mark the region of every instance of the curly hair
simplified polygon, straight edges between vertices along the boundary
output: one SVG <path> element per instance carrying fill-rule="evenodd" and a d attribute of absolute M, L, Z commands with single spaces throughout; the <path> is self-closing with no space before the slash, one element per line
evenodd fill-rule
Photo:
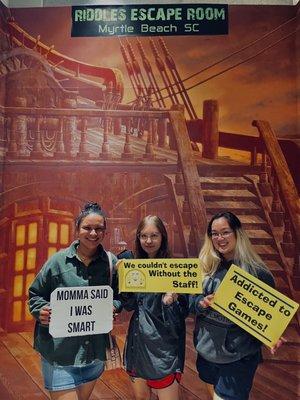
<path fill-rule="evenodd" d="M 106 229 L 106 216 L 104 212 L 99 204 L 95 202 L 87 202 L 83 207 L 78 215 L 75 220 L 75 226 L 78 230 L 82 221 L 87 215 L 92 214 L 97 214 L 103 217 L 104 219 L 104 225 Z"/>

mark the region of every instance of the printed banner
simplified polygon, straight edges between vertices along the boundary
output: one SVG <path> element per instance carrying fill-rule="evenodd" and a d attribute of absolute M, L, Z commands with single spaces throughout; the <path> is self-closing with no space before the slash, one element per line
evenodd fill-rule
<path fill-rule="evenodd" d="M 72 6 L 72 37 L 97 36 L 154 36 L 161 35 L 165 36 L 172 35 L 220 35 L 228 33 L 228 5 L 223 5 L 201 4 L 202 5 L 184 4 L 177 5 L 169 4 L 159 5 L 141 5 L 87 6 Z"/>
<path fill-rule="evenodd" d="M 271 347 L 277 342 L 296 312 L 299 305 L 294 301 L 276 290 L 272 288 L 235 265 L 232 265 L 226 275 L 216 292 L 212 307 L 255 337 L 268 346 Z"/>
<path fill-rule="evenodd" d="M 192 258 L 188 259 L 185 258 L 181 259 L 146 259 L 124 260 L 120 263 L 118 268 L 119 278 L 119 292 L 164 292 L 181 293 L 199 293 L 202 289 L 202 276 L 200 266 L 200 262 L 198 258 Z"/>
<path fill-rule="evenodd" d="M 79 336 L 106 333 L 111 332 L 113 325 L 113 291 L 110 286 L 92 286 L 82 287 L 77 287 L 57 288 L 51 294 L 50 303 L 51 311 L 51 320 L 49 326 L 49 332 L 54 337 L 62 337 Z"/>

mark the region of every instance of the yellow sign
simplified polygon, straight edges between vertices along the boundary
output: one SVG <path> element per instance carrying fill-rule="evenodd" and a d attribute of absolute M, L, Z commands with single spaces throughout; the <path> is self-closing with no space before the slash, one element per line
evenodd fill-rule
<path fill-rule="evenodd" d="M 299 305 L 294 301 L 243 270 L 235 265 L 232 265 L 217 290 L 214 299 L 213 308 L 244 329 L 252 335 L 271 348 L 277 342 L 296 312 Z"/>
<path fill-rule="evenodd" d="M 200 267 L 200 262 L 198 258 L 193 258 L 189 259 L 144 259 L 122 260 L 118 267 L 119 281 L 119 292 L 160 292 L 164 293 L 168 292 L 177 293 L 200 293 L 202 290 L 202 277 Z"/>

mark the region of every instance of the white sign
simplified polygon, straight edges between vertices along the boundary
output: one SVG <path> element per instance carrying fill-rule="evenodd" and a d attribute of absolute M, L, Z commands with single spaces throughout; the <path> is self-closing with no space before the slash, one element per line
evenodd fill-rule
<path fill-rule="evenodd" d="M 82 286 L 78 287 L 74 287 L 56 288 L 51 294 L 50 300 L 51 314 L 51 318 L 49 326 L 49 332 L 54 337 L 68 337 L 107 333 L 111 331 L 113 326 L 113 291 L 110 286 Z"/>

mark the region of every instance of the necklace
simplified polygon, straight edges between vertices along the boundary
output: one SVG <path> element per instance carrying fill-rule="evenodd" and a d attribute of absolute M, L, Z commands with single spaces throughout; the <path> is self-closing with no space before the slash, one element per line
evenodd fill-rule
<path fill-rule="evenodd" d="M 76 253 L 78 257 L 80 260 L 81 261 L 83 262 L 88 261 L 92 259 L 92 256 L 85 256 L 81 254 L 78 248 L 77 247 Z"/>

